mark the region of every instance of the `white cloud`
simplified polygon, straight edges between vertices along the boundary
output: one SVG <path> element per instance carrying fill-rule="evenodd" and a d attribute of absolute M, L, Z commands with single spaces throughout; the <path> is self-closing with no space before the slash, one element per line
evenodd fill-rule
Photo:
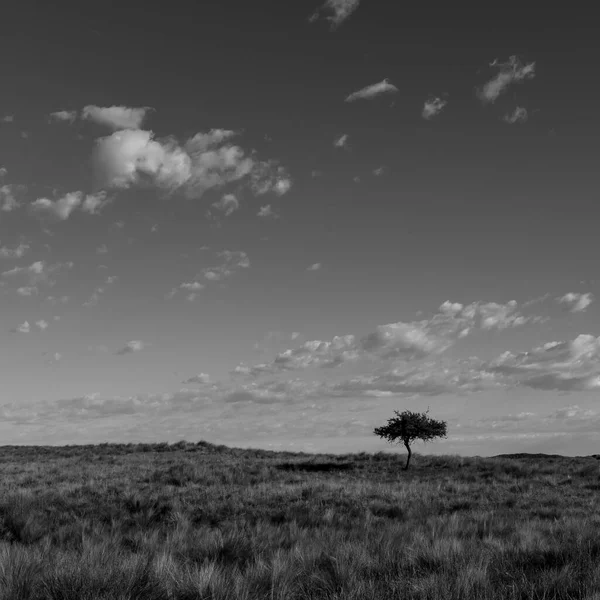
<path fill-rule="evenodd" d="M 583 312 L 593 302 L 594 298 L 593 294 L 589 293 L 585 293 L 583 294 L 570 292 L 561 297 L 557 298 L 558 303 L 568 304 L 570 312 Z"/>
<path fill-rule="evenodd" d="M 422 112 L 422 117 L 427 120 L 428 120 L 437 115 L 441 112 L 448 102 L 438 97 L 431 97 L 425 101 L 424 106 Z"/>
<path fill-rule="evenodd" d="M 83 193 L 79 191 L 68 193 L 61 198 L 55 201 L 50 200 L 46 198 L 40 198 L 31 203 L 30 207 L 33 212 L 44 212 L 52 215 L 60 220 L 66 220 L 75 209 L 81 205 L 83 198 Z"/>
<path fill-rule="evenodd" d="M 44 283 L 51 286 L 55 284 L 55 280 L 51 279 L 50 276 L 64 270 L 70 269 L 74 266 L 74 262 L 56 263 L 52 265 L 48 265 L 43 261 L 37 261 L 26 267 L 15 267 L 8 271 L 1 272 L 1 277 L 15 277 L 23 275 L 27 278 L 30 286 L 35 286 L 41 283 Z"/>
<path fill-rule="evenodd" d="M 7 175 L 8 171 L 5 167 L 0 167 L 0 178 L 4 178 Z"/>
<path fill-rule="evenodd" d="M 20 207 L 21 204 L 16 197 L 15 194 L 20 188 L 22 186 L 18 186 L 11 184 L 8 184 L 0 186 L 0 209 L 4 212 L 10 212 Z"/>
<path fill-rule="evenodd" d="M 322 7 L 315 12 L 310 18 L 311 22 L 319 18 L 319 10 L 325 10 L 330 11 L 333 15 L 326 17 L 331 23 L 332 29 L 335 29 L 343 23 L 359 6 L 360 0 L 326 0 Z"/>
<path fill-rule="evenodd" d="M 315 271 L 321 269 L 322 264 L 320 263 L 315 263 L 311 265 L 305 270 L 310 271 Z"/>
<path fill-rule="evenodd" d="M 134 108 L 130 108 L 123 106 L 100 107 L 92 105 L 84 107 L 81 114 L 81 118 L 93 121 L 98 124 L 107 126 L 115 130 L 125 130 L 129 129 L 134 130 L 139 129 L 147 114 L 152 109 L 148 107 Z"/>
<path fill-rule="evenodd" d="M 34 286 L 25 286 L 23 287 L 19 287 L 17 290 L 17 294 L 21 295 L 22 296 L 30 296 L 34 295 L 38 293 L 38 288 Z"/>
<path fill-rule="evenodd" d="M 43 331 L 44 330 L 48 327 L 48 323 L 44 320 L 42 319 L 37 321 L 36 320 L 35 324 L 39 329 Z"/>
<path fill-rule="evenodd" d="M 182 289 L 190 291 L 195 291 L 193 292 L 199 291 L 205 288 L 205 285 L 200 283 L 196 281 L 192 282 L 190 282 L 182 283 L 179 287 Z"/>
<path fill-rule="evenodd" d="M 10 123 L 14 122 L 14 115 L 4 115 L 0 120 L 0 122 L 6 123 Z"/>
<path fill-rule="evenodd" d="M 257 216 L 261 218 L 276 218 L 277 216 L 272 209 L 271 205 L 265 205 L 260 207 Z"/>
<path fill-rule="evenodd" d="M 77 117 L 77 111 L 72 111 L 63 110 L 50 113 L 50 120 L 66 122 L 73 123 Z"/>
<path fill-rule="evenodd" d="M 497 76 L 490 80 L 477 91 L 478 95 L 482 102 L 486 103 L 495 101 L 501 93 L 505 91 L 512 83 L 519 82 L 535 77 L 535 62 L 523 65 L 516 56 L 512 55 L 506 63 L 499 63 L 496 59 L 490 66 L 498 66 L 500 70 Z"/>
<path fill-rule="evenodd" d="M 233 251 L 225 250 L 216 254 L 222 259 L 221 263 L 218 265 L 202 269 L 202 272 L 205 278 L 212 281 L 218 281 L 229 277 L 235 272 L 240 269 L 250 267 L 250 262 L 246 253 L 241 251 Z"/>
<path fill-rule="evenodd" d="M 107 248 L 106 244 L 102 244 L 102 245 L 96 248 L 96 253 L 99 254 L 104 254 L 108 253 L 108 246 Z"/>
<path fill-rule="evenodd" d="M 100 212 L 105 206 L 111 202 L 111 198 L 107 198 L 107 193 L 104 191 L 100 191 L 93 194 L 87 194 L 81 206 L 81 210 L 86 213 L 95 215 L 100 213 Z"/>
<path fill-rule="evenodd" d="M 225 217 L 229 216 L 235 211 L 239 209 L 239 202 L 235 195 L 231 194 L 226 194 L 218 201 L 212 204 L 213 207 L 223 212 Z"/>
<path fill-rule="evenodd" d="M 330 341 L 312 340 L 296 348 L 292 348 L 278 354 L 273 361 L 248 367 L 240 364 L 233 373 L 256 376 L 312 367 L 332 368 L 362 358 L 382 361 L 397 360 L 409 362 L 423 359 L 430 356 L 442 354 L 456 342 L 476 329 L 485 330 L 500 330 L 533 322 L 535 318 L 523 316 L 518 310 L 516 300 L 503 304 L 491 302 L 474 302 L 468 305 L 446 301 L 431 318 L 419 321 L 390 323 L 378 326 L 372 332 L 357 339 L 354 335 L 337 336 Z"/>
<path fill-rule="evenodd" d="M 151 131 L 137 130 L 123 130 L 97 140 L 93 160 L 98 177 L 103 186 L 122 189 L 137 185 L 155 187 L 169 194 L 181 189 L 190 198 L 200 198 L 206 190 L 220 187 L 245 178 L 251 190 L 258 195 L 269 192 L 283 195 L 291 188 L 291 181 L 286 170 L 274 161 L 258 161 L 252 156 L 247 156 L 241 147 L 229 144 L 217 145 L 234 133 L 214 129 L 208 134 L 197 134 L 181 147 L 173 137 L 157 141 Z"/>
<path fill-rule="evenodd" d="M 382 166 L 373 170 L 373 175 L 377 176 L 381 176 L 384 172 L 385 170 L 386 169 Z"/>
<path fill-rule="evenodd" d="M 83 303 L 83 307 L 92 307 L 97 305 L 99 301 L 101 296 L 106 292 L 106 286 L 114 284 L 118 280 L 118 276 L 108 276 L 105 281 L 104 284 L 96 287 L 87 301 Z"/>
<path fill-rule="evenodd" d="M 600 389 L 600 337 L 583 334 L 573 340 L 547 343 L 526 352 L 514 353 L 506 352 L 487 364 L 487 370 L 503 375 L 510 381 L 528 387 L 545 390 L 573 391 L 594 390 Z"/>
<path fill-rule="evenodd" d="M 504 116 L 503 120 L 510 124 L 526 122 L 528 118 L 528 113 L 526 109 L 522 107 L 516 107 L 512 113 Z"/>
<path fill-rule="evenodd" d="M 337 148 L 347 148 L 348 146 L 347 142 L 349 138 L 348 134 L 344 134 L 337 138 L 333 141 L 333 146 Z"/>
<path fill-rule="evenodd" d="M 381 82 L 368 86 L 350 94 L 345 100 L 347 102 L 352 102 L 361 99 L 369 99 L 385 93 L 393 93 L 398 92 L 398 89 L 388 81 L 388 79 L 381 80 Z"/>
<path fill-rule="evenodd" d="M 19 245 L 12 249 L 5 246 L 0 247 L 0 258 L 21 258 L 27 253 L 30 248 L 28 244 L 21 242 Z"/>
<path fill-rule="evenodd" d="M 121 355 L 141 351 L 144 347 L 143 341 L 133 340 L 126 343 L 124 347 L 118 350 L 117 350 L 116 354 Z"/>
<path fill-rule="evenodd" d="M 274 193 L 280 196 L 284 195 L 291 189 L 292 181 L 287 170 L 282 166 L 278 165 L 276 161 L 271 160 L 269 161 L 258 162 L 254 164 L 250 178 L 249 186 L 255 195 L 262 195 L 266 193 Z"/>
<path fill-rule="evenodd" d="M 23 333 L 29 333 L 31 329 L 30 330 L 30 325 L 28 321 L 25 321 L 25 322 L 21 324 L 12 330 L 11 329 L 12 332 Z"/>

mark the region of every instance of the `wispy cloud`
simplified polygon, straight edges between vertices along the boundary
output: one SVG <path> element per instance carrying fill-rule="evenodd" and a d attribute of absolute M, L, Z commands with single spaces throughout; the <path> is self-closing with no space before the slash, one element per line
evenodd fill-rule
<path fill-rule="evenodd" d="M 241 251 L 233 251 L 225 250 L 217 253 L 217 256 L 222 259 L 220 264 L 202 269 L 202 273 L 207 280 L 214 281 L 218 281 L 229 277 L 235 272 L 240 269 L 250 268 L 250 261 L 246 253 Z"/>
<path fill-rule="evenodd" d="M 48 328 L 48 324 L 45 320 L 41 319 L 37 321 L 36 320 L 35 325 L 42 331 Z"/>
<path fill-rule="evenodd" d="M 144 342 L 137 340 L 133 340 L 126 343 L 125 346 L 115 352 L 118 355 L 123 355 L 140 351 L 144 348 Z"/>
<path fill-rule="evenodd" d="M 77 116 L 77 111 L 60 110 L 55 112 L 50 113 L 49 118 L 50 121 L 56 121 L 67 122 L 71 124 L 76 120 Z"/>
<path fill-rule="evenodd" d="M 154 110 L 149 107 L 131 108 L 123 106 L 100 107 L 93 105 L 88 105 L 82 109 L 81 118 L 85 120 L 90 120 L 98 124 L 110 127 L 115 130 L 138 129 L 142 124 L 148 112 Z"/>
<path fill-rule="evenodd" d="M 181 383 L 188 384 L 193 384 L 191 383 L 200 384 L 209 384 L 210 382 L 210 377 L 208 374 L 204 373 L 200 373 L 200 374 L 195 375 L 184 381 Z"/>
<path fill-rule="evenodd" d="M 509 124 L 520 123 L 526 122 L 528 118 L 528 113 L 526 109 L 522 107 L 516 107 L 513 112 L 504 116 L 503 120 Z"/>
<path fill-rule="evenodd" d="M 97 305 L 99 301 L 101 296 L 106 292 L 108 286 L 112 285 L 118 280 L 118 276 L 108 276 L 102 285 L 96 287 L 87 301 L 83 303 L 83 307 L 92 307 Z"/>
<path fill-rule="evenodd" d="M 495 66 L 499 68 L 499 72 L 496 76 L 481 87 L 477 92 L 480 99 L 483 103 L 493 103 L 503 91 L 504 92 L 513 82 L 521 82 L 527 79 L 532 79 L 535 75 L 535 62 L 523 65 L 516 55 L 512 55 L 506 63 L 500 63 L 495 59 L 490 66 Z"/>
<path fill-rule="evenodd" d="M 13 184 L 6 184 L 1 186 L 0 187 L 0 209 L 4 212 L 10 212 L 20 207 L 22 203 L 16 198 L 16 193 L 22 190 L 24 186 L 20 186 Z"/>
<path fill-rule="evenodd" d="M 23 296 L 29 297 L 30 296 L 37 295 L 38 293 L 38 288 L 35 286 L 25 286 L 23 287 L 19 287 L 17 290 L 17 294 Z"/>
<path fill-rule="evenodd" d="M 570 311 L 574 313 L 577 312 L 583 312 L 594 300 L 594 295 L 591 293 L 576 293 L 570 292 L 556 299 L 560 303 L 568 305 Z"/>
<path fill-rule="evenodd" d="M 47 198 L 39 198 L 30 204 L 30 210 L 36 213 L 49 215 L 59 220 L 67 220 L 74 210 L 78 208 L 89 214 L 98 214 L 101 208 L 108 202 L 106 193 L 102 191 L 94 194 L 86 195 L 80 191 L 75 191 L 66 194 L 62 197 L 56 200 L 51 200 Z"/>
<path fill-rule="evenodd" d="M 444 108 L 447 104 L 447 101 L 442 99 L 438 97 L 431 97 L 425 101 L 424 106 L 422 112 L 422 117 L 427 120 L 428 120 L 439 114 Z"/>
<path fill-rule="evenodd" d="M 396 93 L 399 89 L 389 82 L 387 78 L 380 82 L 363 88 L 347 96 L 345 100 L 347 102 L 352 102 L 361 99 L 369 99 L 385 93 Z"/>
<path fill-rule="evenodd" d="M 313 367 L 330 368 L 363 358 L 382 361 L 397 360 L 408 362 L 424 359 L 430 356 L 442 354 L 459 340 L 469 335 L 476 330 L 501 330 L 524 325 L 530 322 L 539 322 L 539 317 L 525 317 L 518 309 L 518 304 L 514 300 L 504 304 L 492 302 L 474 302 L 466 306 L 460 303 L 445 301 L 431 318 L 419 321 L 390 323 L 378 326 L 370 333 L 359 338 L 352 335 L 335 336 L 332 340 L 310 340 L 298 347 L 288 349 L 280 353 L 270 362 L 251 366 L 239 365 L 234 369 L 233 374 L 257 376 Z"/>
<path fill-rule="evenodd" d="M 238 210 L 240 205 L 238 200 L 235 195 L 231 194 L 226 194 L 218 201 L 212 204 L 212 207 L 223 212 L 225 217 L 230 216 L 234 211 Z"/>
<path fill-rule="evenodd" d="M 325 18 L 331 22 L 331 26 L 334 31 L 339 26 L 359 7 L 360 0 L 326 0 L 323 6 L 312 14 L 309 20 L 312 22 L 319 18 L 319 12 L 325 10 L 334 13 Z"/>
<path fill-rule="evenodd" d="M 22 242 L 14 248 L 9 248 L 5 246 L 0 247 L 0 258 L 21 258 L 29 251 L 30 247 L 28 244 Z"/>
<path fill-rule="evenodd" d="M 309 271 L 313 271 L 320 270 L 322 265 L 321 263 L 315 263 L 311 265 L 305 270 Z"/>
<path fill-rule="evenodd" d="M 564 391 L 580 391 L 600 389 L 600 337 L 583 334 L 571 341 L 550 342 L 529 351 L 517 353 L 506 352 L 487 365 L 487 371 L 501 374 L 517 384 L 536 389 Z"/>
<path fill-rule="evenodd" d="M 260 207 L 258 213 L 257 211 L 257 216 L 260 218 L 276 218 L 277 216 L 274 212 L 271 205 L 269 204 L 270 205 L 265 205 Z"/>
<path fill-rule="evenodd" d="M 334 140 L 333 145 L 334 147 L 339 148 L 347 148 L 348 146 L 348 141 L 349 137 L 348 134 L 344 134 Z"/>
<path fill-rule="evenodd" d="M 28 321 L 25 321 L 25 322 L 12 329 L 11 328 L 11 332 L 16 333 L 28 333 L 32 330 Z"/>

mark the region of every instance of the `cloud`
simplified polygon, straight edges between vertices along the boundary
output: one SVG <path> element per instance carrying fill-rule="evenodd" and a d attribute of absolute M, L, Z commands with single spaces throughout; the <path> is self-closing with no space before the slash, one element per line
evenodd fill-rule
<path fill-rule="evenodd" d="M 30 207 L 33 212 L 44 212 L 52 215 L 60 220 L 66 220 L 75 209 L 81 205 L 83 194 L 79 191 L 68 193 L 61 198 L 55 201 L 50 200 L 46 198 L 40 198 L 31 203 Z"/>
<path fill-rule="evenodd" d="M 244 179 L 251 190 L 258 195 L 270 192 L 282 195 L 289 191 L 292 183 L 285 169 L 274 161 L 259 161 L 252 155 L 247 155 L 241 147 L 229 144 L 219 145 L 234 133 L 221 130 L 212 130 L 207 134 L 198 133 L 182 146 L 172 137 L 159 140 L 154 139 L 154 132 L 141 130 L 122 130 L 97 140 L 93 158 L 96 173 L 102 187 L 124 189 L 134 186 L 154 187 L 168 194 L 181 190 L 187 197 L 198 199 L 208 190 Z"/>
<path fill-rule="evenodd" d="M 133 340 L 126 343 L 125 346 L 115 352 L 118 355 L 123 355 L 140 351 L 145 347 L 142 341 Z"/>
<path fill-rule="evenodd" d="M 422 117 L 427 120 L 428 120 L 439 114 L 447 104 L 447 101 L 442 99 L 438 97 L 431 97 L 425 101 L 424 106 L 422 112 Z"/>
<path fill-rule="evenodd" d="M 258 212 L 257 215 L 260 218 L 277 218 L 277 216 L 272 209 L 271 205 L 269 204 L 270 205 L 265 205 L 260 207 Z"/>
<path fill-rule="evenodd" d="M 326 10 L 334 14 L 326 18 L 331 22 L 332 31 L 336 29 L 359 7 L 360 0 L 326 0 L 322 7 L 315 12 L 309 19 L 312 22 L 319 18 L 319 10 Z"/>
<path fill-rule="evenodd" d="M 11 328 L 11 332 L 18 333 L 29 333 L 31 329 L 28 321 L 25 321 L 25 322 L 16 327 L 12 329 Z"/>
<path fill-rule="evenodd" d="M 0 276 L 10 278 L 25 275 L 28 280 L 30 286 L 34 286 L 43 283 L 51 286 L 55 284 L 55 280 L 50 278 L 51 275 L 62 271 L 70 269 L 74 266 L 74 262 L 56 263 L 52 265 L 48 265 L 43 261 L 37 261 L 26 267 L 15 267 L 10 270 L 2 272 Z"/>
<path fill-rule="evenodd" d="M 583 294 L 570 292 L 556 299 L 560 303 L 567 304 L 571 313 L 582 312 L 595 300 L 593 294 L 589 293 L 585 293 Z"/>
<path fill-rule="evenodd" d="M 463 394 L 492 389 L 499 386 L 493 375 L 479 369 L 476 360 L 468 360 L 442 364 L 435 362 L 430 362 L 410 369 L 400 368 L 382 369 L 377 374 L 362 375 L 324 386 L 320 391 L 324 396 L 380 397 L 402 395 L 436 396 L 443 394 Z"/>
<path fill-rule="evenodd" d="M 505 376 L 508 380 L 516 384 L 536 389 L 563 391 L 579 391 L 600 389 L 600 337 L 583 334 L 573 340 L 547 343 L 528 351 L 518 353 L 506 352 L 487 364 L 486 370 Z"/>
<path fill-rule="evenodd" d="M 206 384 L 210 383 L 210 376 L 205 373 L 201 373 L 191 377 L 183 382 L 185 384 L 195 383 L 198 384 Z"/>
<path fill-rule="evenodd" d="M 179 287 L 182 289 L 189 291 L 196 292 L 201 290 L 205 288 L 205 285 L 200 283 L 196 281 L 192 282 L 190 282 L 182 283 Z"/>
<path fill-rule="evenodd" d="M 96 248 L 96 254 L 104 254 L 108 253 L 108 247 L 105 245 L 107 244 L 103 244 Z"/>
<path fill-rule="evenodd" d="M 225 250 L 216 254 L 222 259 L 221 263 L 218 265 L 202 269 L 202 273 L 206 279 L 213 281 L 218 281 L 230 277 L 235 272 L 240 269 L 250 268 L 250 261 L 246 253 L 241 251 L 233 251 Z"/>
<path fill-rule="evenodd" d="M 22 287 L 17 288 L 17 294 L 21 295 L 22 296 L 30 296 L 38 294 L 38 288 L 34 286 L 26 286 Z"/>
<path fill-rule="evenodd" d="M 377 176 L 381 176 L 384 172 L 385 171 L 385 167 L 381 166 L 382 167 L 375 168 L 373 171 L 373 175 Z"/>
<path fill-rule="evenodd" d="M 4 178 L 7 175 L 8 171 L 5 167 L 0 167 L 0 178 Z"/>
<path fill-rule="evenodd" d="M 258 162 L 254 165 L 251 175 L 250 188 L 256 196 L 271 192 L 279 196 L 286 194 L 292 188 L 292 181 L 287 170 L 282 166 L 278 166 L 275 160 Z"/>
<path fill-rule="evenodd" d="M 235 195 L 231 194 L 226 194 L 218 201 L 212 204 L 212 208 L 213 207 L 223 212 L 225 217 L 230 216 L 234 211 L 238 210 L 240 205 L 238 200 Z"/>
<path fill-rule="evenodd" d="M 337 138 L 333 141 L 333 146 L 337 148 L 347 148 L 348 146 L 347 142 L 349 138 L 348 134 L 344 134 Z"/>
<path fill-rule="evenodd" d="M 6 184 L 1 186 L 0 187 L 0 209 L 4 212 L 10 212 L 20 207 L 22 205 L 15 196 L 16 192 L 20 190 L 23 187 L 12 184 Z"/>
<path fill-rule="evenodd" d="M 107 193 L 104 191 L 100 191 L 93 194 L 87 194 L 81 205 L 81 210 L 86 213 L 94 215 L 99 214 L 104 207 L 111 202 L 111 198 L 107 198 Z"/>
<path fill-rule="evenodd" d="M 88 105 L 82 109 L 81 118 L 86 120 L 90 120 L 98 124 L 107 126 L 115 130 L 134 130 L 139 129 L 148 112 L 152 110 L 150 107 L 130 108 L 123 106 L 100 107 L 93 105 Z"/>
<path fill-rule="evenodd" d="M 43 331 L 44 330 L 48 327 L 48 323 L 44 320 L 42 319 L 37 321 L 36 320 L 35 324 L 39 329 Z"/>
<path fill-rule="evenodd" d="M 522 107 L 516 107 L 512 113 L 504 116 L 503 120 L 510 124 L 526 122 L 528 118 L 528 113 L 526 109 Z"/>
<path fill-rule="evenodd" d="M 361 99 L 369 99 L 385 93 L 395 93 L 399 91 L 395 86 L 389 83 L 388 79 L 381 80 L 381 82 L 368 86 L 350 94 L 345 100 L 347 102 L 352 102 Z"/>
<path fill-rule="evenodd" d="M 475 330 L 501 330 L 536 321 L 537 317 L 525 317 L 519 311 L 515 300 L 503 304 L 492 302 L 474 302 L 466 306 L 460 303 L 445 301 L 431 318 L 419 321 L 390 323 L 378 326 L 371 332 L 359 338 L 352 335 L 336 336 L 331 341 L 311 340 L 296 348 L 291 348 L 279 353 L 272 361 L 251 366 L 239 365 L 233 370 L 233 374 L 257 377 L 261 375 L 311 367 L 332 368 L 363 358 L 379 361 L 401 360 L 407 362 L 415 361 L 442 354 L 459 340 Z"/>
<path fill-rule="evenodd" d="M 90 297 L 83 305 L 85 307 L 91 307 L 97 305 L 101 296 L 106 292 L 106 286 L 114 284 L 118 280 L 118 276 L 108 276 L 103 284 L 95 288 Z"/>
<path fill-rule="evenodd" d="M 322 264 L 320 263 L 315 263 L 311 265 L 305 270 L 310 271 L 315 271 L 321 269 Z"/>
<path fill-rule="evenodd" d="M 21 242 L 19 245 L 12 249 L 5 246 L 0 247 L 0 258 L 21 258 L 29 251 L 30 247 L 28 244 Z"/>
<path fill-rule="evenodd" d="M 4 115 L 1 119 L 0 117 L 0 122 L 6 123 L 10 123 L 14 122 L 14 115 Z"/>
<path fill-rule="evenodd" d="M 506 63 L 500 63 L 496 60 L 489 66 L 497 66 L 500 70 L 496 77 L 495 77 L 482 86 L 477 92 L 480 99 L 483 103 L 494 103 L 498 96 L 502 93 L 511 85 L 515 82 L 521 82 L 527 79 L 532 79 L 535 75 L 535 62 L 523 65 L 515 55 L 512 55 Z"/>
<path fill-rule="evenodd" d="M 52 112 L 49 116 L 50 120 L 57 121 L 68 122 L 71 124 L 76 120 L 77 116 L 77 111 L 72 111 L 62 110 L 60 111 Z"/>

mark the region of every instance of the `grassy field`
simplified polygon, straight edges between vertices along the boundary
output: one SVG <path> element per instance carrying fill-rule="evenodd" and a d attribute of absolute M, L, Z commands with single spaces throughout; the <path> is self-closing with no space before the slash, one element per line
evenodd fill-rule
<path fill-rule="evenodd" d="M 1 600 L 38 599 L 73 600 L 178 599 L 476 599 L 600 599 L 600 463 L 594 457 L 576 458 L 530 455 L 491 458 L 413 455 L 410 471 L 402 471 L 406 455 L 387 453 L 334 456 L 233 449 L 201 442 L 158 444 L 0 448 L 0 596 Z"/>

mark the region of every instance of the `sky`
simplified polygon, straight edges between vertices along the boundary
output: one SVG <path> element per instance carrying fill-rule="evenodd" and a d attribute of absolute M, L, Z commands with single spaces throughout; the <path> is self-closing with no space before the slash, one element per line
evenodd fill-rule
<path fill-rule="evenodd" d="M 470 11 L 445 4 L 407 7 L 381 0 L 305 0 L 293 2 L 181 2 L 155 10 L 133 1 L 115 11 L 99 5 L 81 12 L 69 3 L 4 8 L 0 46 L 0 444 L 82 444 L 108 442 L 206 441 L 244 447 L 336 453 L 398 451 L 372 432 L 399 411 L 425 412 L 448 423 L 448 438 L 413 447 L 419 453 L 487 456 L 514 451 L 590 455 L 600 448 L 600 344 L 597 134 L 600 87 L 593 75 L 600 56 L 596 32 L 584 14 Z"/>

